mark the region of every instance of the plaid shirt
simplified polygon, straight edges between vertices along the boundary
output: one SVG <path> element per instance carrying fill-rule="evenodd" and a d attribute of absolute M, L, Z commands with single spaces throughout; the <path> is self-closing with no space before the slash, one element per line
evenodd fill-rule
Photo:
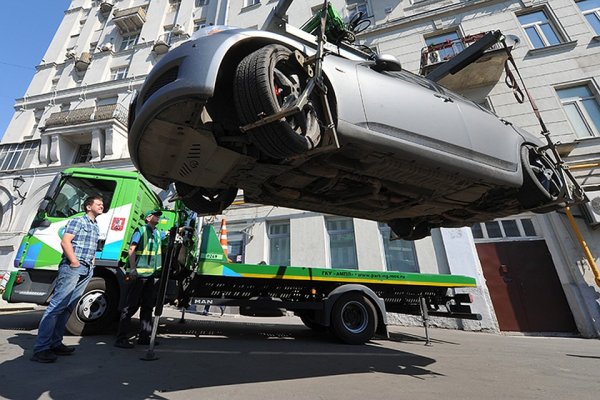
<path fill-rule="evenodd" d="M 95 256 L 99 237 L 99 229 L 96 223 L 86 215 L 69 220 L 63 232 L 75 235 L 72 241 L 73 248 L 76 257 L 80 262 L 80 263 L 90 267 Z M 63 261 L 68 261 L 63 253 Z"/>

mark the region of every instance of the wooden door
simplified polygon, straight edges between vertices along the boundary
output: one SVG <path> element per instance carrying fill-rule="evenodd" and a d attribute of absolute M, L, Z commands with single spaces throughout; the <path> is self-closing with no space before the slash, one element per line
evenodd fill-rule
<path fill-rule="evenodd" d="M 548 249 L 543 239 L 535 241 L 523 241 L 484 243 L 478 243 L 476 246 L 501 331 L 540 332 L 577 332 L 572 314 L 567 302 Z"/>

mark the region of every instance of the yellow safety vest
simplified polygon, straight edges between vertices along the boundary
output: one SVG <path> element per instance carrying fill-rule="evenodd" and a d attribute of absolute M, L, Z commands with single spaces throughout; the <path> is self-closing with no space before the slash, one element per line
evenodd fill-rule
<path fill-rule="evenodd" d="M 140 239 L 135 251 L 136 257 L 136 268 L 138 276 L 146 277 L 156 275 L 161 268 L 162 264 L 161 247 L 161 236 L 159 230 L 155 228 L 152 232 L 150 227 L 146 226 L 138 229 L 140 233 Z"/>

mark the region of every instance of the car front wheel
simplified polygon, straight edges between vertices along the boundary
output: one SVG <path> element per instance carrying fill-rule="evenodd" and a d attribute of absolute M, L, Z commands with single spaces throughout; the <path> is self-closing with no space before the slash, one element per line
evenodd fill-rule
<path fill-rule="evenodd" d="M 198 188 L 182 183 L 176 183 L 175 186 L 178 194 L 182 197 L 182 201 L 185 205 L 185 206 L 201 215 L 207 215 L 218 214 L 232 204 L 237 194 L 237 188 L 219 189 L 214 189 Z"/>
<path fill-rule="evenodd" d="M 296 101 L 306 87 L 308 76 L 296 60 L 291 50 L 281 45 L 268 45 L 252 53 L 243 59 L 237 68 L 233 87 L 236 110 L 242 123 L 248 124 L 280 111 Z M 321 127 L 319 122 L 320 104 L 317 94 L 314 90 L 308 102 L 299 112 L 289 115 L 274 122 L 259 126 L 249 131 L 253 142 L 262 153 L 271 158 L 282 159 L 292 156 L 302 154 L 318 145 L 321 139 Z"/>

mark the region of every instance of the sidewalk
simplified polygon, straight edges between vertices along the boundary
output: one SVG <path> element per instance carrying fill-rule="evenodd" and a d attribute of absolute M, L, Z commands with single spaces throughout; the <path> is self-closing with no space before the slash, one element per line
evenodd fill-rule
<path fill-rule="evenodd" d="M 30 303 L 9 303 L 4 300 L 0 297 L 0 313 L 5 312 L 15 311 L 32 310 L 37 308 L 38 306 L 36 304 Z"/>

